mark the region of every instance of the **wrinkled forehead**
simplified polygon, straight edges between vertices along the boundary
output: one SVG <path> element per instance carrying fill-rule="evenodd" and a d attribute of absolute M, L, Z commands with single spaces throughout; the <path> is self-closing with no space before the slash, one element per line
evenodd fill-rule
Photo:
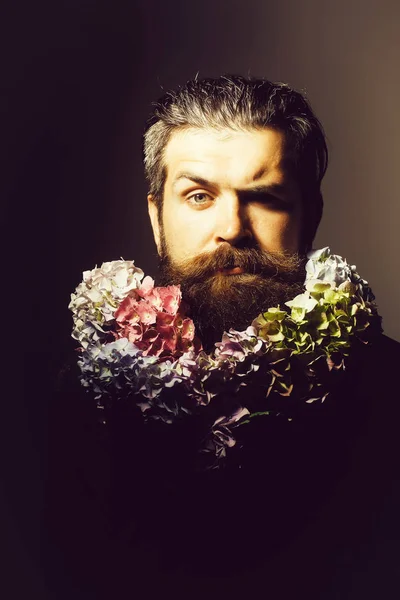
<path fill-rule="evenodd" d="M 246 130 L 220 129 L 201 129 L 188 127 L 172 133 L 164 151 L 165 180 L 169 186 L 173 186 L 180 175 L 186 171 L 191 172 L 195 171 L 209 178 L 241 187 L 263 176 L 281 179 L 289 177 L 292 170 L 292 155 L 288 148 L 287 137 L 280 129 L 268 128 Z"/>

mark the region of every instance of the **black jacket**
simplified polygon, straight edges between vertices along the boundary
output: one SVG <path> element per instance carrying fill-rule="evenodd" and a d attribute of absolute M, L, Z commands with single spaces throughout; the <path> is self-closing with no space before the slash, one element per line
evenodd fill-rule
<path fill-rule="evenodd" d="M 158 598 L 160 594 L 192 598 L 255 598 L 261 595 L 272 598 L 313 598 L 326 599 L 397 598 L 400 592 L 400 521 L 398 510 L 400 495 L 398 424 L 400 395 L 396 376 L 400 362 L 400 344 L 383 335 L 378 344 L 364 349 L 343 383 L 325 406 L 294 423 L 274 417 L 263 417 L 241 428 L 227 468 L 202 474 L 192 472 L 188 458 L 195 445 L 189 427 L 145 426 L 128 405 L 120 405 L 108 427 L 100 425 L 94 400 L 79 385 L 75 356 L 59 380 L 58 390 L 54 395 L 51 450 L 47 481 L 49 580 L 56 598 L 71 598 L 71 588 L 77 598 L 93 598 Z"/>

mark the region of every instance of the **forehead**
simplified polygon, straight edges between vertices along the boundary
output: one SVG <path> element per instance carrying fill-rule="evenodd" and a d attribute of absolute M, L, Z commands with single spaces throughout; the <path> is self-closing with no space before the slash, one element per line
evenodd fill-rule
<path fill-rule="evenodd" d="M 260 177 L 272 177 L 277 180 L 283 179 L 287 170 L 287 163 L 285 149 L 285 136 L 283 132 L 270 128 L 243 130 L 222 129 L 222 130 L 187 128 L 173 132 L 164 151 L 164 164 L 166 168 L 167 182 L 172 186 L 181 173 L 186 171 L 195 172 L 210 179 L 231 185 L 241 187 Z"/>

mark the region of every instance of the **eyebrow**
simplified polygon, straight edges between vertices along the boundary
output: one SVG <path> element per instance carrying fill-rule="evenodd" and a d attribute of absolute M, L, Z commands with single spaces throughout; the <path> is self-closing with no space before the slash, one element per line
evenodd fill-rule
<path fill-rule="evenodd" d="M 187 179 L 192 181 L 198 184 L 206 187 L 210 186 L 217 187 L 216 184 L 204 178 L 198 176 L 189 172 L 180 172 L 174 179 L 172 186 L 174 188 L 178 182 L 182 179 Z"/>
<path fill-rule="evenodd" d="M 239 193 L 246 194 L 267 194 L 274 193 L 285 194 L 288 190 L 287 184 L 283 183 L 273 183 L 269 184 L 265 184 L 249 187 L 251 188 L 244 188 L 237 190 Z M 218 187 L 218 184 L 199 176 L 189 172 L 181 172 L 174 179 L 172 187 L 175 188 L 176 184 L 181 180 L 186 179 L 205 187 Z M 255 175 L 254 180 L 258 179 L 266 170 L 262 169 Z"/>

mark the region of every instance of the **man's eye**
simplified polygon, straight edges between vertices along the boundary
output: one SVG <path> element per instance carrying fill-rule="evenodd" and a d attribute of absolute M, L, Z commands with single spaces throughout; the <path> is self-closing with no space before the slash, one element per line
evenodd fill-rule
<path fill-rule="evenodd" d="M 253 202 L 265 205 L 267 205 L 272 209 L 277 211 L 288 212 L 292 212 L 293 208 L 292 204 L 290 202 L 269 194 L 260 194 L 255 196 L 250 200 Z"/>
<path fill-rule="evenodd" d="M 189 197 L 188 196 L 188 201 L 193 204 L 198 206 L 201 205 L 206 204 L 211 198 L 208 194 L 204 193 L 196 193 Z"/>

